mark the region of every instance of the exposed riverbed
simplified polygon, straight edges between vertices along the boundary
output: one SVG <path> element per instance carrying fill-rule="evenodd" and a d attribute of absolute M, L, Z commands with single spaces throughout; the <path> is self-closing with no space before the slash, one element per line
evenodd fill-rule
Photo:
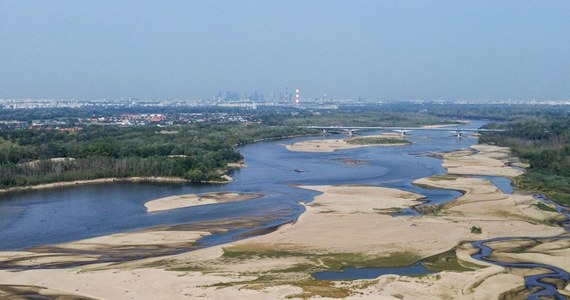
<path fill-rule="evenodd" d="M 487 201 L 509 210 L 502 200 L 520 199 L 518 208 L 526 209 L 529 200 L 508 196 L 513 193 L 509 178 L 471 175 L 465 177 L 443 176 L 412 183 L 417 179 L 445 173 L 439 158 L 426 155 L 431 152 L 446 152 L 468 147 L 477 142 L 476 138 L 456 139 L 446 132 L 422 133 L 408 137 L 414 144 L 391 147 L 369 147 L 325 153 L 298 153 L 285 151 L 284 144 L 320 137 L 300 138 L 254 144 L 241 148 L 249 167 L 232 172 L 236 180 L 226 185 L 179 185 L 120 183 L 78 186 L 0 195 L 0 249 L 9 250 L 31 248 L 32 258 L 17 253 L 2 263 L 1 268 L 9 270 L 21 270 L 32 267 L 62 269 L 104 262 L 123 262 L 182 253 L 211 246 L 223 244 L 224 249 L 218 246 L 190 253 L 225 253 L 218 260 L 208 261 L 210 254 L 201 257 L 202 264 L 193 259 L 172 264 L 195 270 L 209 266 L 219 268 L 229 263 L 231 272 L 248 261 L 259 268 L 260 256 L 271 255 L 273 264 L 276 258 L 285 255 L 291 261 L 307 261 L 327 254 L 317 252 L 295 253 L 303 245 L 320 245 L 326 251 L 336 247 L 348 253 L 332 258 L 351 260 L 351 255 L 361 255 L 370 244 L 376 252 L 390 251 L 407 263 L 378 265 L 400 266 L 451 248 L 461 241 L 477 239 L 477 235 L 465 235 L 473 223 L 484 222 L 484 235 L 488 237 L 518 235 L 523 232 L 507 228 L 529 228 L 535 226 L 522 220 L 506 221 L 503 226 L 491 226 L 489 222 L 503 222 L 500 215 L 488 216 L 484 206 L 469 206 Z M 222 194 L 231 192 L 265 196 L 245 201 L 207 204 L 148 213 L 143 205 L 150 200 L 184 194 L 212 193 Z M 314 275 L 319 279 L 358 279 L 373 278 L 385 274 L 416 275 L 433 273 L 424 267 L 422 261 L 409 267 L 383 268 L 346 268 L 341 272 L 322 272 Z M 459 197 L 463 196 L 452 204 L 459 213 L 444 220 L 427 216 L 404 217 L 409 214 L 419 214 L 413 209 L 398 213 L 398 209 L 417 205 L 417 199 L 433 204 L 443 204 Z M 336 219 L 334 232 L 354 237 L 359 229 L 373 241 L 368 243 L 366 238 L 345 249 L 333 234 L 332 239 L 321 238 L 331 233 L 318 226 Z M 402 253 L 384 241 L 391 230 L 399 230 L 415 242 L 416 252 Z M 477 248 L 491 247 L 473 258 L 501 265 L 501 258 L 494 257 L 490 251 L 499 240 L 487 240 L 473 246 Z M 334 204 L 343 195 L 359 194 L 353 200 L 361 204 L 353 207 Z M 567 281 L 564 273 L 560 273 L 559 280 L 539 292 L 555 295 L 556 285 Z M 380 186 L 391 188 L 366 194 L 365 188 L 358 185 Z M 142 236 L 160 237 L 149 244 L 140 240 L 138 244 L 132 240 Z M 522 267 L 554 270 L 550 264 L 529 264 Z M 425 229 L 436 232 L 437 239 L 423 240 Z M 532 236 L 529 241 L 538 243 L 555 239 Z M 528 282 L 541 282 L 541 277 L 532 274 L 526 277 Z M 555 234 L 551 227 L 545 231 L 527 230 L 534 233 Z M 308 210 L 295 225 L 280 227 L 284 224 L 294 222 L 304 211 Z M 77 243 L 48 246 L 55 243 L 81 240 Z M 272 242 L 290 241 L 276 249 Z M 360 264 L 359 259 L 353 260 L 357 266 L 371 266 L 376 264 Z M 427 244 L 433 242 L 431 253 L 425 251 Z M 377 208 L 376 196 L 384 206 Z M 319 237 L 317 244 L 311 242 L 311 237 Z M 454 164 L 462 168 L 461 157 Z M 98 239 L 82 240 L 94 236 L 104 236 Z M 504 241 L 521 239 L 506 237 Z M 467 127 L 477 127 L 482 124 L 471 124 Z M 248 254 L 251 248 L 258 252 Z M 327 270 L 321 266 L 314 270 Z M 248 237 L 254 238 L 234 243 Z M 414 192 L 406 194 L 399 190 Z M 389 202 L 398 199 L 404 202 Z M 446 234 L 450 239 L 442 240 Z"/>

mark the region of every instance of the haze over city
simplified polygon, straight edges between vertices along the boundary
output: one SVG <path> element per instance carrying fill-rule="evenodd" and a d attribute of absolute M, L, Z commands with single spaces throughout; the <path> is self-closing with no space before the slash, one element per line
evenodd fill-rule
<path fill-rule="evenodd" d="M 231 91 L 250 93 L 257 91 L 266 95 L 300 88 L 303 96 L 318 98 L 326 91 L 330 98 L 365 98 L 369 100 L 448 99 L 568 99 L 570 94 L 570 17 L 570 1 L 452 1 L 171 1 L 167 2 L 131 1 L 1 1 L 0 5 L 0 67 L 0 98 L 50 98 L 107 99 L 133 98 L 204 98 Z"/>

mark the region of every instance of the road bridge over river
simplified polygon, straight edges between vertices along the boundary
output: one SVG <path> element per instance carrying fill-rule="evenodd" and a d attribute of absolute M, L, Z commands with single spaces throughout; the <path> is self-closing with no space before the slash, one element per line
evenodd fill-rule
<path fill-rule="evenodd" d="M 477 133 L 486 132 L 503 132 L 508 130 L 502 129 L 493 129 L 473 128 L 469 128 L 447 127 L 387 127 L 351 126 L 299 126 L 303 128 L 323 130 L 324 134 L 328 131 L 346 131 L 350 136 L 354 131 L 369 130 L 382 130 L 399 132 L 403 135 L 407 134 L 411 131 L 442 131 L 453 132 L 456 136 L 461 137 L 464 132 L 473 132 Z"/>

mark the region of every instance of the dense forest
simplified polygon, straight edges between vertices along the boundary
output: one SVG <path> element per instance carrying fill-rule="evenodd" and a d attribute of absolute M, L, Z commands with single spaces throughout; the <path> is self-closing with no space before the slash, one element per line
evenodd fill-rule
<path fill-rule="evenodd" d="M 156 126 L 123 127 L 115 126 L 87 126 L 80 130 L 73 132 L 53 130 L 0 130 L 0 188 L 38 184 L 42 183 L 114 177 L 148 176 L 179 177 L 195 182 L 218 180 L 229 162 L 239 161 L 243 157 L 234 147 L 260 139 L 273 138 L 299 134 L 307 134 L 308 130 L 288 127 L 272 127 L 261 125 L 221 124 L 195 124 L 168 128 L 160 128 Z"/>
<path fill-rule="evenodd" d="M 570 204 L 570 117 L 527 117 L 520 121 L 510 123 L 490 125 L 490 127 L 509 129 L 505 132 L 483 133 L 479 142 L 511 147 L 515 155 L 526 161 L 531 165 L 529 171 L 515 180 L 515 184 L 522 188 L 543 192 L 553 199 L 561 203 Z"/>

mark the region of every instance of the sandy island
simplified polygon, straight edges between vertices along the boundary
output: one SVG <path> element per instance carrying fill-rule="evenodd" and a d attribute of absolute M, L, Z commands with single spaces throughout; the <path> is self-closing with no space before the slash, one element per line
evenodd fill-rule
<path fill-rule="evenodd" d="M 234 193 L 230 192 L 213 192 L 215 193 L 196 194 L 176 195 L 149 201 L 145 203 L 148 213 L 175 209 L 196 206 L 219 203 L 240 201 L 256 199 L 264 196 L 260 194 Z"/>
<path fill-rule="evenodd" d="M 359 299 L 492 299 L 522 289 L 525 271 L 509 270 L 474 260 L 470 256 L 475 251 L 467 241 L 506 236 L 544 236 L 564 234 L 563 229 L 551 224 L 560 215 L 536 208 L 537 201 L 530 196 L 520 194 L 506 195 L 487 180 L 465 176 L 444 175 L 417 180 L 420 185 L 461 190 L 465 195 L 422 216 L 391 216 L 393 211 L 419 204 L 421 195 L 395 189 L 369 186 L 303 186 L 323 193 L 306 205 L 307 210 L 294 224 L 286 225 L 271 233 L 227 244 L 174 255 L 136 260 L 111 265 L 104 263 L 68 268 L 12 270 L 0 270 L 0 284 L 7 286 L 19 285 L 41 287 L 53 293 L 107 299 L 189 299 L 200 298 L 227 299 L 272 299 L 317 297 Z M 17 262 L 24 266 L 38 264 L 34 259 L 41 259 L 44 264 L 60 259 L 90 259 L 79 255 L 58 256 L 57 248 L 81 250 L 129 245 L 157 245 L 174 238 L 170 245 L 177 245 L 178 238 L 163 230 L 150 230 L 94 239 L 52 246 L 56 249 L 50 254 L 31 249 L 26 252 L 1 252 L 0 260 Z M 339 281 L 317 281 L 310 276 L 312 272 L 349 266 L 387 266 L 408 265 L 420 259 L 451 250 L 450 255 L 442 264 L 448 271 L 417 277 L 387 275 L 371 280 Z M 455 174 L 516 175 L 507 165 L 509 159 L 504 148 L 489 146 L 474 146 L 479 152 L 465 151 L 450 153 L 444 163 L 460 162 L 461 166 L 454 169 Z M 531 251 L 509 253 L 518 245 L 498 245 L 497 255 L 553 264 L 570 271 L 568 245 L 568 240 L 539 243 L 530 247 Z M 180 236 L 192 240 L 209 233 L 191 231 Z M 480 234 L 470 232 L 473 225 L 483 229 Z M 569 286 L 563 292 L 570 295 Z"/>
<path fill-rule="evenodd" d="M 513 178 L 525 172 L 519 168 L 514 168 L 509 165 L 517 165 L 521 162 L 516 158 L 511 156 L 509 148 L 489 145 L 473 145 L 471 149 L 456 151 L 448 153 L 439 153 L 444 160 L 443 166 L 447 169 L 449 174 L 478 175 L 482 175 L 499 176 Z"/>
<path fill-rule="evenodd" d="M 309 140 L 287 145 L 284 146 L 290 151 L 307 152 L 332 152 L 340 150 L 350 149 L 373 146 L 402 146 L 410 144 L 401 134 L 386 133 L 385 134 L 356 137 L 345 139 L 331 139 Z M 398 139 L 402 139 L 403 143 L 388 143 L 384 144 L 380 143 L 374 143 L 368 144 L 364 143 L 354 144 L 349 142 L 352 140 L 362 139 L 365 138 L 375 138 Z"/>

